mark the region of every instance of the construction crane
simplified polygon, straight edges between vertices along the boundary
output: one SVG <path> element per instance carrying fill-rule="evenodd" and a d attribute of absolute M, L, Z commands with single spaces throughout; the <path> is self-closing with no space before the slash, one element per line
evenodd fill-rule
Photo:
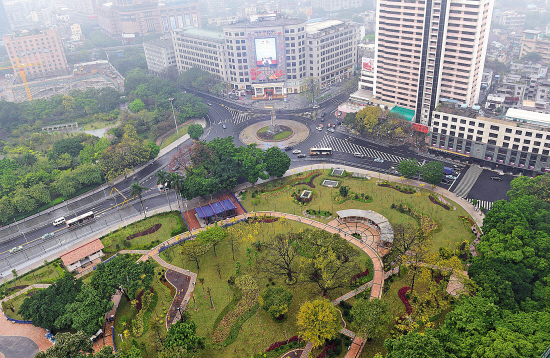
<path fill-rule="evenodd" d="M 26 75 L 23 68 L 28 67 L 37 66 L 41 66 L 41 63 L 21 64 L 18 58 L 15 58 L 15 59 L 17 66 L 15 66 L 1 67 L 0 70 L 6 69 L 10 69 L 10 68 L 18 70 L 20 76 L 25 86 L 26 91 L 29 98 L 29 100 L 33 100 L 32 95 L 26 79 Z"/>

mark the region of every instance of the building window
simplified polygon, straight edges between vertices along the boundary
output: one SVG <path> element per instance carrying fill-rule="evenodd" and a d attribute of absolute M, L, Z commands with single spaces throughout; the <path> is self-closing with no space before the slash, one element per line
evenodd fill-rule
<path fill-rule="evenodd" d="M 489 133 L 489 137 L 493 138 L 497 138 L 498 136 L 498 134 L 496 133 Z"/>
<path fill-rule="evenodd" d="M 466 120 L 465 119 L 461 119 L 460 122 L 462 124 L 466 124 Z"/>
<path fill-rule="evenodd" d="M 465 127 L 459 127 L 460 132 L 461 131 L 465 131 Z"/>
<path fill-rule="evenodd" d="M 467 139 L 470 140 L 474 139 L 473 138 L 473 135 L 467 135 Z"/>
<path fill-rule="evenodd" d="M 523 151 L 527 152 L 529 149 L 529 147 L 527 146 L 523 146 L 522 148 L 522 152 Z"/>
<path fill-rule="evenodd" d="M 522 131 L 520 130 L 516 130 L 515 133 L 517 135 L 522 135 Z"/>
<path fill-rule="evenodd" d="M 480 128 L 484 128 L 484 123 L 478 123 L 478 127 Z"/>
<path fill-rule="evenodd" d="M 535 141 L 534 144 L 534 146 L 540 146 L 541 144 L 541 142 L 537 141 Z"/>
<path fill-rule="evenodd" d="M 519 145 L 515 144 L 512 146 L 512 149 L 517 150 L 519 147 Z"/>
<path fill-rule="evenodd" d="M 478 142 L 482 142 L 482 137 L 478 136 L 476 138 L 477 143 Z"/>
<path fill-rule="evenodd" d="M 483 131 L 482 130 L 478 130 L 477 133 L 479 135 L 483 135 Z"/>
<path fill-rule="evenodd" d="M 508 148 L 509 147 L 509 143 L 505 142 L 501 145 L 505 148 Z"/>
<path fill-rule="evenodd" d="M 526 131 L 525 136 L 530 137 L 532 136 L 532 132 L 527 132 Z"/>
<path fill-rule="evenodd" d="M 512 129 L 510 128 L 506 128 L 505 131 L 505 133 L 512 133 Z"/>
<path fill-rule="evenodd" d="M 491 125 L 490 128 L 492 130 L 498 131 L 499 129 L 499 127 L 494 125 Z"/>
<path fill-rule="evenodd" d="M 525 139 L 524 142 L 524 144 L 530 144 L 530 140 Z"/>
<path fill-rule="evenodd" d="M 469 128 L 468 131 L 468 133 L 474 133 L 474 129 L 473 128 Z"/>
<path fill-rule="evenodd" d="M 536 136 L 537 139 L 542 139 L 543 135 L 541 133 L 537 133 Z"/>

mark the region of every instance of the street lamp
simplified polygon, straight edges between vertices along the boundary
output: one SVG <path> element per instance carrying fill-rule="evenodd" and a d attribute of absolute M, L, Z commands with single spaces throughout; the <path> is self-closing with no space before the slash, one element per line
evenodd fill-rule
<path fill-rule="evenodd" d="M 179 132 L 177 124 L 174 110 L 173 103 L 174 98 L 169 98 L 169 102 L 170 101 L 173 114 L 176 129 L 178 140 L 179 138 Z"/>

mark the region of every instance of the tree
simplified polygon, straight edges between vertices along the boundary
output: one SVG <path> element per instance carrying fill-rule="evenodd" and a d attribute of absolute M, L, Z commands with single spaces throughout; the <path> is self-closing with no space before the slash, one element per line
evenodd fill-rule
<path fill-rule="evenodd" d="M 245 177 L 249 183 L 253 184 L 259 180 L 257 179 L 261 179 L 265 180 L 270 177 L 266 174 L 266 164 L 264 160 L 264 153 L 259 147 L 258 149 L 255 143 L 254 144 L 250 144 L 245 147 L 238 147 L 237 152 L 236 158 L 239 163 L 241 167 L 241 175 Z"/>
<path fill-rule="evenodd" d="M 44 183 L 41 183 L 34 185 L 28 189 L 28 194 L 39 203 L 42 204 L 50 203 L 51 199 L 50 192 Z"/>
<path fill-rule="evenodd" d="M 184 349 L 188 351 L 197 351 L 205 348 L 205 337 L 198 337 L 196 334 L 196 327 L 195 323 L 191 321 L 188 323 L 186 323 L 179 321 L 169 327 L 168 334 L 164 343 L 165 348 L 169 349 L 177 347 Z"/>
<path fill-rule="evenodd" d="M 403 176 L 408 179 L 409 179 L 418 174 L 420 170 L 420 168 L 417 161 L 412 159 L 408 159 L 402 161 L 398 164 L 397 169 L 401 174 Z"/>
<path fill-rule="evenodd" d="M 181 191 L 183 184 L 183 180 L 184 178 L 177 173 L 175 172 L 171 172 L 173 173 L 169 173 L 167 179 L 169 180 L 170 186 L 170 187 L 174 189 L 176 193 L 176 197 L 179 204 L 179 201 L 181 197 Z"/>
<path fill-rule="evenodd" d="M 272 274 L 286 276 L 286 282 L 291 285 L 297 281 L 293 275 L 297 272 L 297 260 L 299 256 L 296 243 L 302 238 L 299 235 L 291 233 L 286 234 L 279 234 L 266 243 L 266 248 L 265 252 L 260 259 L 260 269 L 265 272 Z"/>
<path fill-rule="evenodd" d="M 542 61 L 543 57 L 542 55 L 536 52 L 530 52 L 520 58 L 524 62 L 532 62 L 536 63 Z"/>
<path fill-rule="evenodd" d="M 269 148 L 265 151 L 264 157 L 264 161 L 266 162 L 266 170 L 269 176 L 282 177 L 286 172 L 290 168 L 291 162 L 289 155 L 282 151 L 278 147 L 274 146 Z"/>
<path fill-rule="evenodd" d="M 145 105 L 141 99 L 137 98 L 137 99 L 130 103 L 128 108 L 134 113 L 137 113 L 145 109 Z"/>
<path fill-rule="evenodd" d="M 381 108 L 376 106 L 369 106 L 357 112 L 356 119 L 359 124 L 359 130 L 363 133 L 372 132 L 374 128 L 378 123 L 382 112 Z"/>
<path fill-rule="evenodd" d="M 383 300 L 375 299 L 371 301 L 367 300 L 358 300 L 352 308 L 351 313 L 353 320 L 350 328 L 358 335 L 365 335 L 370 338 L 376 338 L 381 336 L 387 329 L 387 325 L 391 320 L 391 316 L 388 312 L 387 305 Z"/>
<path fill-rule="evenodd" d="M 68 138 L 59 140 L 53 143 L 53 147 L 51 152 L 52 158 L 66 153 L 73 157 L 77 157 L 81 151 L 84 147 L 82 143 L 81 144 L 82 139 L 78 137 Z"/>
<path fill-rule="evenodd" d="M 23 188 L 18 188 L 11 199 L 11 202 L 19 212 L 29 212 L 37 208 L 38 204 L 32 197 L 28 195 L 27 190 Z"/>
<path fill-rule="evenodd" d="M 427 163 L 421 167 L 421 171 L 423 180 L 430 184 L 435 185 L 439 184 L 443 178 L 444 172 L 444 166 L 442 162 L 433 161 Z"/>
<path fill-rule="evenodd" d="M 196 236 L 196 240 L 198 240 L 203 246 L 208 247 L 213 247 L 214 251 L 215 257 L 217 257 L 216 246 L 222 241 L 229 235 L 227 231 L 223 228 L 215 224 L 214 226 L 210 227 L 203 231 L 199 232 Z"/>
<path fill-rule="evenodd" d="M 412 358 L 434 358 L 445 357 L 446 355 L 441 343 L 431 334 L 424 334 L 413 332 L 395 339 L 389 339 L 385 341 L 385 346 L 388 353 L 385 358 L 399 358 L 403 357 Z"/>
<path fill-rule="evenodd" d="M 279 318 L 285 315 L 289 307 L 293 297 L 292 293 L 288 291 L 281 287 L 269 287 L 265 290 L 264 290 L 259 300 L 261 307 L 267 312 L 275 319 Z"/>
<path fill-rule="evenodd" d="M 142 194 L 144 190 L 147 190 L 147 187 L 140 185 L 140 183 L 139 182 L 135 182 L 131 184 L 130 189 L 130 197 L 131 195 L 134 199 L 137 196 L 139 198 L 142 209 L 145 212 L 142 201 Z"/>
<path fill-rule="evenodd" d="M 191 138 L 191 139 L 195 140 L 199 140 L 199 139 L 202 135 L 204 132 L 204 128 L 199 124 L 191 124 L 188 128 L 188 133 Z"/>
<path fill-rule="evenodd" d="M 386 255 L 387 258 L 393 257 L 393 260 L 399 263 L 405 263 L 408 259 L 406 255 L 410 252 L 417 246 L 419 241 L 425 240 L 429 239 L 423 233 L 421 229 L 416 227 L 415 225 L 407 225 L 399 223 L 394 226 L 394 239 L 392 249 L 396 256 Z"/>
<path fill-rule="evenodd" d="M 0 198 L 0 217 L 4 219 L 1 220 L 6 220 L 12 216 L 15 212 L 15 210 L 8 197 L 4 196 Z"/>
<path fill-rule="evenodd" d="M 149 159 L 153 159 L 156 158 L 160 151 L 160 146 L 159 146 L 155 143 L 150 141 L 146 143 L 148 147 L 150 152 L 149 157 Z"/>
<path fill-rule="evenodd" d="M 26 298 L 23 302 L 18 313 L 26 320 L 32 321 L 35 326 L 41 327 L 52 330 L 57 330 L 70 328 L 70 324 L 60 318 L 64 316 L 67 304 L 74 301 L 82 289 L 82 280 L 76 280 L 70 275 L 65 275 L 57 280 L 55 283 L 45 289 L 39 291 L 35 294 Z"/>
<path fill-rule="evenodd" d="M 55 335 L 56 343 L 44 352 L 39 352 L 34 358 L 81 358 L 83 357 L 82 353 L 93 353 L 92 342 L 84 332 L 80 331 L 75 334 L 69 333 L 59 333 Z"/>
<path fill-rule="evenodd" d="M 105 314 L 107 312 L 112 308 L 113 304 L 110 296 L 102 296 L 100 292 L 95 290 L 89 285 L 83 285 L 81 292 L 77 296 L 74 302 L 69 302 L 65 308 L 65 313 L 61 320 L 63 321 L 63 325 L 69 326 L 78 331 L 84 331 L 86 334 L 91 335 L 95 333 L 103 326 Z"/>
<path fill-rule="evenodd" d="M 319 96 L 321 87 L 320 86 L 320 82 L 319 78 L 313 77 L 309 77 L 304 80 L 304 81 L 302 85 L 303 88 L 300 94 L 306 98 L 306 102 L 310 102 L 314 103 L 316 98 Z"/>
<path fill-rule="evenodd" d="M 347 197 L 350 191 L 350 190 L 349 186 L 341 186 L 339 189 L 340 196 L 345 197 Z"/>
<path fill-rule="evenodd" d="M 210 247 L 204 245 L 197 240 L 193 240 L 187 242 L 183 244 L 181 250 L 182 250 L 182 254 L 186 256 L 190 261 L 194 261 L 196 264 L 197 270 L 200 270 L 199 261 L 199 257 L 203 255 L 208 251 Z"/>
<path fill-rule="evenodd" d="M 305 302 L 301 307 L 298 315 L 297 322 L 299 329 L 299 335 L 306 341 L 312 342 L 314 347 L 318 347 L 323 344 L 325 340 L 334 338 L 338 333 L 342 327 L 338 311 L 331 302 L 325 299 L 318 299 L 320 300 L 309 301 Z"/>

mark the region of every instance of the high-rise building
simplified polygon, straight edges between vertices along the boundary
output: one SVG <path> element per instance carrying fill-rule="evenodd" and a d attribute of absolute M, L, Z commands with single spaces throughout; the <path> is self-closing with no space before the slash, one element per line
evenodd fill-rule
<path fill-rule="evenodd" d="M 550 63 L 550 35 L 545 34 L 540 31 L 534 30 L 523 30 L 523 36 L 521 40 L 521 44 L 520 57 L 526 56 L 529 53 L 535 52 L 542 56 L 542 60 L 544 64 L 549 65 Z"/>
<path fill-rule="evenodd" d="M 429 126 L 432 112 L 440 101 L 444 99 L 470 107 L 478 102 L 494 0 L 377 0 L 377 14 L 374 94 L 376 98 L 414 111 L 414 121 Z"/>
<path fill-rule="evenodd" d="M 162 38 L 146 42 L 143 43 L 144 51 L 147 63 L 149 73 L 154 75 L 161 76 L 167 74 L 172 67 L 176 71 L 176 62 L 174 46 L 171 37 L 166 38 Z"/>
<path fill-rule="evenodd" d="M 0 0 L 0 35 L 6 34 L 10 32 L 10 27 L 6 13 L 2 0 Z"/>
<path fill-rule="evenodd" d="M 14 66 L 14 74 L 18 77 L 18 72 L 16 69 L 18 59 L 20 64 L 39 64 L 41 65 L 25 67 L 23 69 L 28 80 L 65 75 L 69 72 L 66 58 L 61 41 L 55 28 L 47 30 L 26 30 L 2 37 L 7 50 L 11 64 Z"/>
<path fill-rule="evenodd" d="M 198 2 L 191 0 L 167 0 L 160 3 L 156 0 L 135 0 L 131 1 L 123 0 L 116 0 L 101 4 L 96 7 L 100 27 L 105 35 L 125 41 L 131 41 L 138 36 L 144 36 L 151 33 L 170 33 L 170 30 L 193 27 L 197 28 L 201 26 L 201 20 Z"/>

